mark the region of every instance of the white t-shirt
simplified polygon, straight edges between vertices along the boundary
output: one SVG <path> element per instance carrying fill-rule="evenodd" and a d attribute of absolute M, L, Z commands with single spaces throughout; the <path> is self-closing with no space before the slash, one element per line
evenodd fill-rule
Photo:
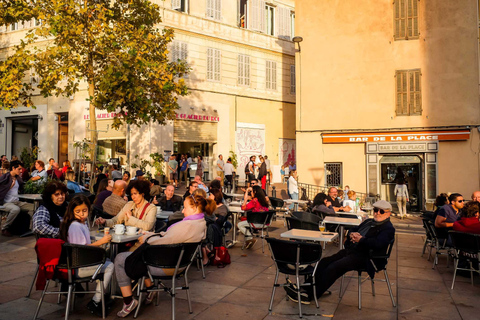
<path fill-rule="evenodd" d="M 227 162 L 228 163 L 225 163 L 224 167 L 224 171 L 225 175 L 233 175 L 234 168 L 232 164 Z"/>
<path fill-rule="evenodd" d="M 265 160 L 266 165 L 266 169 L 269 170 L 270 170 L 270 160 L 268 159 Z"/>
<path fill-rule="evenodd" d="M 225 162 L 222 160 L 218 159 L 217 162 L 216 170 L 219 171 L 224 171 L 225 167 Z M 220 164 L 220 168 L 219 166 Z"/>
<path fill-rule="evenodd" d="M 15 183 L 13 187 L 9 190 L 5 196 L 4 201 L 5 203 L 9 203 L 19 201 L 18 195 L 19 185 L 18 180 L 15 180 Z"/>
<path fill-rule="evenodd" d="M 297 184 L 297 180 L 292 176 L 290 176 L 288 181 L 289 185 L 289 192 L 290 194 L 295 193 L 299 193 L 299 192 Z"/>
<path fill-rule="evenodd" d="M 35 177 L 39 176 L 40 178 L 41 179 L 37 180 L 37 183 L 42 183 L 47 181 L 47 174 L 46 170 L 42 170 L 42 171 L 35 170 L 32 174 L 32 175 L 30 176 Z"/>

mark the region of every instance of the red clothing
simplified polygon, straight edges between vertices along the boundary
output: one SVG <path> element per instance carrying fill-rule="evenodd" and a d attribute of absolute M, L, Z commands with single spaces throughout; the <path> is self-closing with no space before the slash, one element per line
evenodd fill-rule
<path fill-rule="evenodd" d="M 455 222 L 454 221 L 453 230 L 468 233 L 480 234 L 480 222 L 478 218 L 474 217 L 466 218 L 467 217 L 462 217 L 461 219 Z"/>
<path fill-rule="evenodd" d="M 246 205 L 242 205 L 241 209 L 245 211 L 260 212 L 264 211 L 268 211 L 268 208 L 261 206 L 262 205 L 258 202 L 257 198 L 255 198 Z"/>
<path fill-rule="evenodd" d="M 36 290 L 43 290 L 45 286 L 47 279 L 53 279 L 55 269 L 58 264 L 62 249 L 62 246 L 65 242 L 59 239 L 41 238 L 37 240 L 35 248 L 37 254 L 37 258 L 39 265 L 39 272 L 37 277 L 36 286 Z M 61 274 L 66 278 L 66 270 Z"/>

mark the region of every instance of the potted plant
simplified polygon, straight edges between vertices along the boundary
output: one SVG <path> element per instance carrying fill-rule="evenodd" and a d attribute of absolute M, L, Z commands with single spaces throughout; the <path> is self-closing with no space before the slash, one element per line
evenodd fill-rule
<path fill-rule="evenodd" d="M 157 152 L 155 153 L 150 154 L 150 156 L 152 160 L 151 166 L 155 169 L 155 178 L 158 180 L 160 184 L 163 184 L 165 179 L 164 164 L 164 160 L 163 155 Z"/>
<path fill-rule="evenodd" d="M 23 167 L 29 169 L 33 163 L 37 160 L 40 149 L 36 145 L 34 148 L 26 147 L 23 148 L 20 155 L 20 159 L 23 163 Z"/>
<path fill-rule="evenodd" d="M 145 173 L 146 178 L 149 179 L 151 178 L 151 174 L 150 172 L 146 170 L 147 166 L 153 167 L 149 160 L 143 159 L 139 162 L 141 163 L 133 163 L 131 166 L 131 168 L 135 169 L 139 168 L 138 169 Z M 139 155 L 135 155 L 135 160 L 139 160 Z"/>

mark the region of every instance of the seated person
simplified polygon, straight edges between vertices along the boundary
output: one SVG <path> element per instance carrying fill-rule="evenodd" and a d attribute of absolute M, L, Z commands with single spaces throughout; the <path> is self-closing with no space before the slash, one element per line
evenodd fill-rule
<path fill-rule="evenodd" d="M 331 203 L 335 211 L 336 212 L 340 211 L 344 211 L 346 212 L 351 211 L 351 207 L 347 206 L 345 207 L 341 205 L 337 197 L 338 193 L 338 190 L 334 187 L 330 187 L 328 191 L 328 199 Z"/>
<path fill-rule="evenodd" d="M 32 173 L 30 180 L 31 181 L 35 181 L 38 183 L 43 183 L 47 181 L 47 173 L 45 169 L 45 165 L 43 161 L 39 160 L 36 160 L 34 164 L 35 168 L 35 169 Z"/>
<path fill-rule="evenodd" d="M 108 227 L 112 227 L 116 224 L 125 224 L 125 226 L 134 226 L 144 230 L 145 231 L 150 231 L 154 229 L 156 218 L 156 207 L 148 202 L 149 192 L 149 182 L 144 180 L 134 180 L 127 189 L 127 193 L 131 193 L 132 201 L 129 201 L 117 215 L 111 219 L 98 218 L 96 222 L 101 225 L 105 225 Z"/>
<path fill-rule="evenodd" d="M 251 187 L 258 186 L 259 184 L 259 183 L 258 179 L 254 178 L 249 182 L 250 186 Z M 246 194 L 247 194 L 247 200 L 250 201 L 252 200 L 251 192 L 250 195 L 247 191 L 248 187 L 247 189 L 243 188 L 239 188 Z"/>
<path fill-rule="evenodd" d="M 166 232 L 162 232 L 158 234 L 146 233 L 138 240 L 142 243 L 146 241 L 152 245 L 172 244 L 183 243 L 194 243 L 202 241 L 205 237 L 206 227 L 205 215 L 210 216 L 216 208 L 216 206 L 213 200 L 203 198 L 199 195 L 187 197 L 184 203 L 183 213 L 185 218 L 169 227 Z M 122 310 L 117 313 L 118 317 L 123 318 L 130 314 L 138 305 L 138 301 L 134 299 L 131 284 L 131 279 L 127 275 L 125 271 L 125 260 L 132 252 L 124 252 L 117 255 L 115 260 L 116 278 L 121 290 L 124 302 Z M 156 276 L 169 275 L 173 274 L 173 269 L 149 268 L 151 274 Z M 145 305 L 151 304 L 155 299 L 157 292 L 150 292 L 145 299 Z M 152 289 L 154 285 L 147 276 L 145 283 L 147 289 Z"/>
<path fill-rule="evenodd" d="M 330 215 L 334 216 L 335 215 L 335 211 L 332 205 L 327 196 L 323 193 L 318 193 L 315 197 L 313 203 L 313 211 L 321 212 L 325 215 Z"/>
<path fill-rule="evenodd" d="M 116 216 L 123 208 L 127 202 L 125 198 L 125 192 L 127 185 L 125 181 L 121 180 L 114 181 L 113 189 L 111 195 L 104 200 L 103 205 L 103 211 L 107 213 L 112 216 Z"/>
<path fill-rule="evenodd" d="M 354 208 L 356 204 L 356 192 L 352 190 L 350 190 L 347 192 L 348 198 L 349 200 L 344 200 L 343 202 L 343 206 L 346 207 Z"/>
<path fill-rule="evenodd" d="M 200 175 L 196 175 L 194 179 L 194 181 L 196 181 L 198 185 L 198 188 L 202 189 L 206 192 L 209 192 L 209 189 L 202 180 L 201 176 Z"/>
<path fill-rule="evenodd" d="M 464 214 L 462 216 L 460 220 L 454 222 L 453 226 L 453 230 L 467 233 L 480 234 L 480 226 L 479 215 L 480 203 L 477 201 L 469 201 L 465 206 L 464 211 L 463 209 Z"/>
<path fill-rule="evenodd" d="M 160 185 L 159 186 L 159 181 L 155 179 L 151 179 L 150 182 L 150 197 L 152 198 L 158 196 L 160 196 L 163 192 L 163 191 Z"/>
<path fill-rule="evenodd" d="M 62 181 L 66 180 L 65 179 L 62 171 L 58 169 L 60 168 L 59 167 L 58 163 L 54 162 L 52 165 L 52 168 L 49 170 L 47 170 L 47 175 L 52 179 L 56 179 Z"/>
<path fill-rule="evenodd" d="M 67 209 L 67 203 L 65 202 L 67 189 L 65 185 L 58 181 L 52 181 L 46 185 L 42 194 L 43 204 L 38 208 L 33 216 L 33 232 L 40 237 L 53 238 L 58 238 L 60 229 L 60 225 Z"/>
<path fill-rule="evenodd" d="M 199 184 L 195 181 L 190 181 L 189 184 L 189 186 L 183 197 L 183 200 L 187 199 L 185 198 L 193 194 L 196 189 L 197 191 L 198 185 Z"/>
<path fill-rule="evenodd" d="M 174 191 L 175 189 L 173 185 L 167 185 L 167 186 L 164 192 L 164 196 L 162 196 L 158 201 L 155 197 L 152 203 L 154 204 L 161 207 L 162 211 L 170 211 L 175 212 L 180 210 L 182 203 L 182 199 L 179 195 L 174 195 Z"/>
<path fill-rule="evenodd" d="M 384 254 L 395 235 L 395 229 L 390 221 L 391 209 L 391 204 L 383 199 L 373 204 L 374 210 L 374 218 L 365 220 L 357 227 L 350 230 L 345 243 L 345 248 L 333 255 L 322 259 L 319 264 L 315 274 L 316 290 L 317 297 L 321 297 L 334 283 L 337 279 L 349 271 L 360 269 L 366 269 L 372 280 L 376 272 L 369 258 L 370 250 Z M 314 298 L 313 287 L 309 286 L 307 294 L 303 293 L 301 295 L 302 302 L 307 303 Z M 285 289 L 290 299 L 298 302 L 298 297 L 296 291 L 290 286 L 286 286 Z M 384 267 L 387 261 L 382 259 L 373 261 L 376 267 L 380 268 Z M 305 281 L 310 282 L 307 278 Z"/>
<path fill-rule="evenodd" d="M 219 190 L 223 189 L 221 187 L 221 181 L 217 179 L 218 177 L 217 178 L 211 181 L 210 184 L 209 189 L 215 189 Z"/>
<path fill-rule="evenodd" d="M 102 210 L 103 210 L 103 203 L 107 197 L 108 198 L 112 193 L 113 187 L 113 180 L 109 180 L 106 178 L 101 181 L 100 181 L 97 192 L 94 202 L 94 206 Z"/>
<path fill-rule="evenodd" d="M 435 219 L 435 227 L 437 230 L 437 235 L 439 239 L 448 239 L 448 230 L 451 229 L 456 221 L 459 220 L 461 211 L 464 206 L 464 199 L 462 195 L 458 193 L 453 193 L 448 197 L 449 203 L 442 206 L 438 211 L 437 215 Z"/>
<path fill-rule="evenodd" d="M 88 192 L 88 190 L 82 186 L 78 184 L 75 180 L 75 176 L 74 172 L 70 170 L 66 172 L 67 188 L 74 191 L 74 193 L 77 193 Z"/>
<path fill-rule="evenodd" d="M 70 202 L 60 227 L 60 239 L 72 244 L 96 246 L 98 247 L 110 242 L 111 238 L 111 234 L 106 234 L 103 238 L 91 244 L 90 231 L 85 223 L 89 215 L 90 202 L 86 196 L 80 194 L 74 197 Z M 93 313 L 100 316 L 102 315 L 101 292 L 100 283 L 98 280 L 97 283 L 96 292 L 91 301 L 87 304 L 87 308 Z M 104 273 L 103 285 L 105 291 L 108 287 L 114 271 L 114 266 L 112 262 L 108 260 L 103 265 L 102 270 Z M 77 275 L 80 277 L 88 277 L 93 275 L 97 269 L 97 265 L 78 269 Z M 107 307 L 105 309 L 107 312 Z"/>
<path fill-rule="evenodd" d="M 245 211 L 260 212 L 268 211 L 268 202 L 266 198 L 263 190 L 260 186 L 256 185 L 256 186 L 247 188 L 247 191 L 244 196 L 244 200 L 241 209 Z M 245 237 L 245 248 L 249 249 L 253 247 L 257 241 L 256 239 L 252 239 L 252 235 L 248 232 L 249 235 Z M 237 225 L 239 230 L 246 236 L 247 231 L 246 227 L 250 224 L 246 220 L 238 223 Z M 258 224 L 254 224 L 254 228 L 261 228 L 263 225 Z M 251 193 L 252 200 L 246 204 Z"/>

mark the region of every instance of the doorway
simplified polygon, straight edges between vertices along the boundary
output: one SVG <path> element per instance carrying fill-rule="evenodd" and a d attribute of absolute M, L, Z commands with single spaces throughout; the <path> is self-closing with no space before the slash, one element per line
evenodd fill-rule
<path fill-rule="evenodd" d="M 407 209 L 411 211 L 418 211 L 422 210 L 423 198 L 422 190 L 423 192 L 422 165 L 422 161 L 421 157 L 417 155 L 405 156 L 392 156 L 385 156 L 380 160 L 381 166 L 381 188 L 382 198 L 390 202 L 395 206 L 396 204 L 396 198 L 394 193 L 395 185 L 395 179 L 398 168 L 401 168 L 404 173 L 409 195 L 410 205 L 407 205 Z"/>
<path fill-rule="evenodd" d="M 22 118 L 12 119 L 12 135 L 11 156 L 15 155 L 20 158 L 22 151 L 26 148 L 35 148 L 38 144 L 38 118 L 37 117 L 33 118 Z"/>
<path fill-rule="evenodd" d="M 60 166 L 63 166 L 63 164 L 67 159 L 68 161 L 68 113 L 57 114 L 58 118 L 58 162 Z"/>

